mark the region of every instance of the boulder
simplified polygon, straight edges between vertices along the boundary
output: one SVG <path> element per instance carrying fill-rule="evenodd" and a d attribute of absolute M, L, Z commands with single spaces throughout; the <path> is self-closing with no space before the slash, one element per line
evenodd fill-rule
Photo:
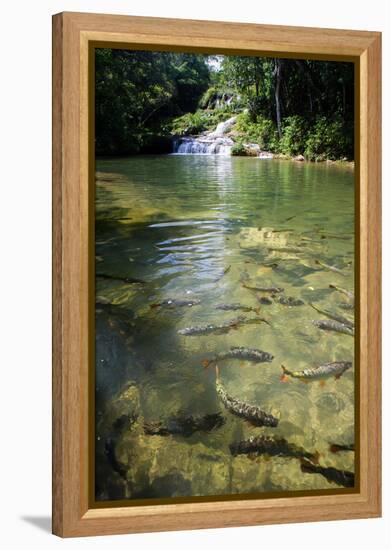
<path fill-rule="evenodd" d="M 262 151 L 258 154 L 258 158 L 267 160 L 269 159 L 273 159 L 274 157 L 273 153 L 265 151 Z"/>

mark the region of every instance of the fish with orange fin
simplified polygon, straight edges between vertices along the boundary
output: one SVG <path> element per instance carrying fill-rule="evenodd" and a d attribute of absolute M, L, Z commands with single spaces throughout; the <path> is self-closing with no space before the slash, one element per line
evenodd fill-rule
<path fill-rule="evenodd" d="M 224 406 L 231 413 L 247 421 L 254 426 L 262 426 L 275 427 L 279 424 L 279 419 L 271 414 L 265 412 L 258 406 L 249 404 L 239 400 L 229 395 L 221 383 L 219 376 L 219 370 L 217 365 L 216 367 L 216 391 Z"/>
<path fill-rule="evenodd" d="M 252 349 L 244 347 L 231 347 L 229 350 L 217 353 L 211 360 L 206 359 L 202 361 L 202 366 L 207 367 L 213 365 L 220 361 L 228 359 L 236 359 L 248 361 L 255 363 L 270 362 L 275 358 L 270 353 L 260 350 L 256 349 Z"/>
<path fill-rule="evenodd" d="M 243 454 L 260 456 L 261 455 L 266 455 L 270 457 L 275 456 L 279 456 L 295 458 L 305 458 L 317 464 L 320 456 L 318 452 L 309 452 L 302 448 L 285 440 L 284 438 L 261 435 L 260 436 L 254 437 L 230 444 L 230 450 L 232 455 L 235 456 Z"/>
<path fill-rule="evenodd" d="M 335 454 L 336 453 L 348 451 L 353 451 L 356 449 L 355 448 L 354 444 L 344 445 L 339 444 L 335 444 L 331 443 L 329 447 L 330 452 Z"/>
<path fill-rule="evenodd" d="M 332 362 L 323 364 L 313 368 L 304 369 L 303 371 L 290 371 L 283 365 L 281 365 L 283 372 L 280 378 L 281 382 L 286 382 L 289 376 L 293 378 L 296 378 L 304 382 L 319 381 L 324 382 L 326 378 L 334 377 L 335 379 L 339 379 L 345 371 L 352 367 L 352 363 L 347 361 L 343 361 L 341 362 Z"/>

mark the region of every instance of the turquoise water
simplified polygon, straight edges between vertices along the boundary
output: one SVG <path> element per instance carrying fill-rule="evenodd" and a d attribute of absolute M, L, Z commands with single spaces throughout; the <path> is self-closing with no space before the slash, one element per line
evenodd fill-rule
<path fill-rule="evenodd" d="M 349 298 L 328 285 L 336 285 L 354 292 L 354 170 L 347 166 L 218 156 L 168 155 L 97 161 L 96 204 L 96 499 L 103 500 L 199 496 L 335 488 L 340 486 L 318 473 L 303 473 L 299 459 L 286 456 L 231 456 L 229 444 L 261 434 L 282 438 L 310 453 L 319 453 L 319 465 L 354 472 L 354 451 L 330 453 L 329 444 L 352 444 L 354 440 L 354 367 L 339 377 L 305 384 L 294 378 L 281 382 L 281 363 L 295 372 L 331 361 L 354 361 L 354 339 L 351 335 L 319 329 L 312 321 L 328 318 L 316 312 L 310 304 L 354 320 Z M 259 407 L 279 419 L 278 428 L 254 427 L 226 410 L 216 392 L 216 370 L 202 367 L 202 361 L 235 345 L 263 350 L 275 356 L 272 362 L 256 364 L 232 359 L 219 362 L 220 380 L 230 396 Z M 211 431 L 198 431 L 186 438 L 183 434 L 151 435 L 144 432 L 144 425 L 158 422 L 171 427 L 174 418 L 201 417 L 221 412 L 224 424 Z M 243 315 L 246 320 L 262 317 L 270 324 L 241 324 L 226 333 L 184 337 L 178 330 L 234 320 Z M 260 293 L 243 287 L 283 287 L 282 295 L 303 301 L 301 306 L 282 305 L 270 292 Z M 215 309 L 220 305 L 238 304 L 255 309 L 248 312 Z M 188 302 L 199 301 L 196 305 L 165 304 L 172 299 Z M 271 305 L 258 302 L 261 297 L 270 299 Z"/>

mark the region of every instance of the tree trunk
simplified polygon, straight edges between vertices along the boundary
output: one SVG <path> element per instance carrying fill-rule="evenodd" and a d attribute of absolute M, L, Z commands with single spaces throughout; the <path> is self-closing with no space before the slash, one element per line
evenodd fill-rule
<path fill-rule="evenodd" d="M 283 64 L 283 60 L 279 59 L 275 59 L 275 96 L 276 112 L 276 116 L 277 128 L 279 137 L 280 139 L 282 135 L 281 122 L 281 96 L 280 92 L 281 90 L 282 74 Z"/>

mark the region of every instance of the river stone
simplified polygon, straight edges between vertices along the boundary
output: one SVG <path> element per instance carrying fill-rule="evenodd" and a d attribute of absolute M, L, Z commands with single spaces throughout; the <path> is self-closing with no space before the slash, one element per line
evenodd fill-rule
<path fill-rule="evenodd" d="M 127 469 L 127 479 L 133 498 L 153 497 L 158 498 L 223 493 L 228 490 L 230 456 L 218 451 L 212 450 L 203 444 L 199 443 L 192 445 L 181 438 L 139 435 L 135 436 L 127 434 L 117 446 L 116 453 L 117 460 Z"/>
<path fill-rule="evenodd" d="M 274 157 L 273 153 L 272 153 L 265 151 L 261 151 L 258 156 L 258 158 L 263 159 L 273 159 Z"/>
<path fill-rule="evenodd" d="M 110 402 L 107 407 L 106 415 L 107 419 L 113 419 L 113 421 L 123 415 L 127 415 L 138 416 L 140 412 L 140 396 L 138 388 L 133 382 L 129 382 Z"/>
<path fill-rule="evenodd" d="M 322 476 L 318 474 L 311 474 L 302 472 L 300 466 L 300 460 L 293 458 L 281 458 L 281 457 L 273 461 L 273 466 L 270 472 L 270 482 L 272 486 L 281 487 L 281 490 L 287 491 L 310 490 L 317 490 L 330 488 L 337 485 L 331 484 Z"/>
<path fill-rule="evenodd" d="M 317 406 L 323 409 L 325 409 L 330 413 L 338 413 L 342 411 L 345 407 L 345 403 L 343 399 L 332 392 L 328 392 L 322 394 L 316 402 Z"/>
<path fill-rule="evenodd" d="M 255 143 L 245 143 L 243 145 L 248 156 L 255 156 L 255 157 L 259 155 L 260 149 L 259 145 Z"/>
<path fill-rule="evenodd" d="M 232 459 L 232 474 L 231 487 L 233 493 L 241 492 L 242 493 L 249 493 L 262 491 L 272 465 L 267 457 L 258 457 L 253 459 L 243 454 Z"/>
<path fill-rule="evenodd" d="M 289 234 L 288 232 L 274 232 L 274 227 L 245 227 L 247 228 L 242 228 L 239 234 L 240 245 L 244 248 L 258 247 L 260 245 L 264 245 L 268 247 L 282 247 L 287 246 Z"/>

